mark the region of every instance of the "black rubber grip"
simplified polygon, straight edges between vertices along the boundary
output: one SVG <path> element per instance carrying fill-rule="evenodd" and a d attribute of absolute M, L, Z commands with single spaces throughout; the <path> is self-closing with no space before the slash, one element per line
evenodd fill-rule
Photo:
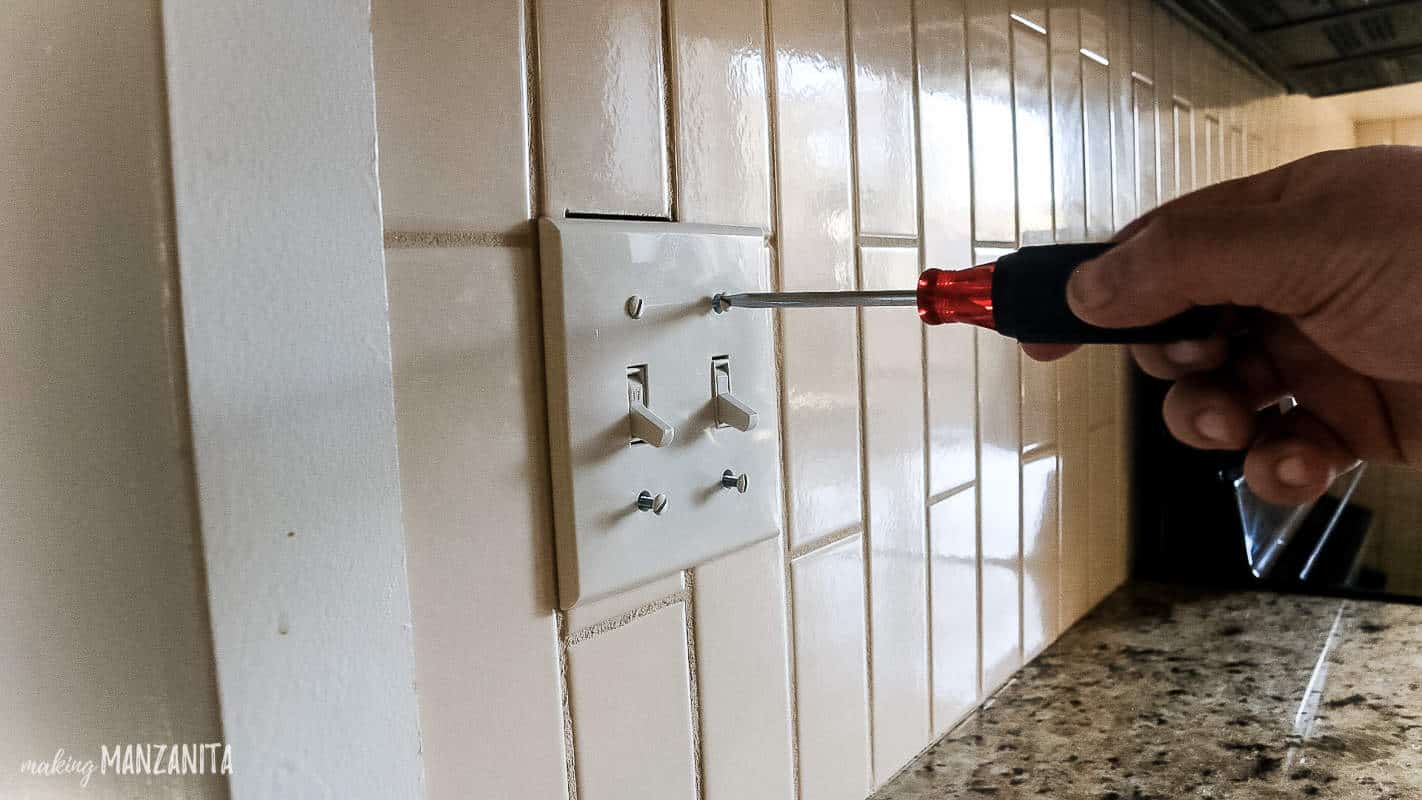
<path fill-rule="evenodd" d="M 1129 328 L 1106 328 L 1090 325 L 1073 314 L 1067 302 L 1067 282 L 1076 266 L 1109 250 L 1114 243 L 1084 243 L 1025 247 L 998 260 L 993 273 L 992 295 L 994 320 L 998 332 L 1023 342 L 1077 344 L 1106 343 L 1157 343 L 1209 337 L 1217 330 L 1219 308 L 1197 307 L 1153 325 Z"/>

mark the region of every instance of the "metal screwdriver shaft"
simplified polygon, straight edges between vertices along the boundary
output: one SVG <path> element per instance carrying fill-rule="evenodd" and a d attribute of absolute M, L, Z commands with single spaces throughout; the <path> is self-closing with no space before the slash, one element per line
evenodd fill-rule
<path fill-rule="evenodd" d="M 913 306 L 917 305 L 917 292 L 913 290 L 901 291 L 876 291 L 870 292 L 852 291 L 759 293 L 719 294 L 712 298 L 713 309 L 718 313 L 723 313 L 730 308 L 815 308 Z"/>

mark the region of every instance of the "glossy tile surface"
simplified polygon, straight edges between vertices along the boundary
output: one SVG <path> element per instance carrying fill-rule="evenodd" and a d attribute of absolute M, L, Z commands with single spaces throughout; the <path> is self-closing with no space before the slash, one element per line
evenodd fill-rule
<path fill-rule="evenodd" d="M 1021 358 L 1022 403 L 1021 408 L 1022 446 L 1024 451 L 1048 447 L 1055 444 L 1057 437 L 1058 413 L 1058 382 L 1059 366 L 1057 362 L 1037 362 L 1024 354 Z"/>
<path fill-rule="evenodd" d="M 863 309 L 865 479 L 868 489 L 869 578 L 874 765 L 875 783 L 881 783 L 922 748 L 930 733 L 928 563 L 925 501 L 923 383 L 920 321 L 900 308 Z M 885 289 L 913 285 L 918 273 L 917 250 L 908 248 L 862 248 L 863 283 L 867 289 Z"/>
<path fill-rule="evenodd" d="M 778 248 L 780 288 L 787 291 L 849 289 L 856 286 L 850 177 L 850 149 L 846 73 L 846 24 L 843 4 L 819 0 L 772 5 L 770 14 L 776 70 L 776 109 L 779 207 Z M 852 310 L 828 310 L 811 314 L 781 314 L 783 417 L 782 432 L 787 498 L 787 528 L 791 547 L 862 525 L 859 483 L 859 387 L 856 316 Z"/>
<path fill-rule="evenodd" d="M 980 500 L 981 504 L 982 682 L 985 691 L 1002 683 L 1020 664 L 1021 597 L 1020 500 L 1020 399 L 1019 347 L 1014 341 L 986 331 L 978 335 L 980 447 L 981 451 Z"/>
<path fill-rule="evenodd" d="M 1090 595 L 1094 604 L 1116 587 L 1116 577 L 1123 572 L 1125 554 L 1117 551 L 1119 540 L 1117 505 L 1122 499 L 1118 470 L 1119 455 L 1116 451 L 1118 433 L 1113 423 L 1090 431 L 1089 438 L 1089 517 L 1087 550 L 1091 566 L 1089 577 Z"/>
<path fill-rule="evenodd" d="M 771 228 L 769 129 L 765 53 L 765 10 L 759 0 L 732 0 L 715 3 L 676 0 L 670 3 L 676 66 L 673 81 L 676 115 L 676 177 L 679 220 Z"/>
<path fill-rule="evenodd" d="M 1134 127 L 1134 99 L 1131 57 L 1133 45 L 1130 21 L 1130 0 L 1106 0 L 1106 17 L 1109 57 L 1112 159 L 1114 180 L 1112 193 L 1113 223 L 1116 229 L 1123 227 L 1137 216 L 1137 178 Z"/>
<path fill-rule="evenodd" d="M 1023 614 L 1022 629 L 1024 658 L 1031 658 L 1054 639 L 1059 630 L 1061 576 L 1060 527 L 1060 509 L 1059 460 L 1054 450 L 1024 461 L 1022 469 L 1022 492 Z"/>
<path fill-rule="evenodd" d="M 929 508 L 929 522 L 931 526 L 931 558 L 933 689 L 933 726 L 935 736 L 944 733 L 975 705 L 980 694 L 979 671 L 978 561 L 976 491 L 971 487 L 940 500 Z"/>
<path fill-rule="evenodd" d="M 1155 64 L 1152 74 L 1155 84 L 1155 95 L 1157 120 L 1156 133 L 1158 153 L 1157 167 L 1158 189 L 1157 203 L 1163 203 L 1178 196 L 1176 129 L 1173 118 L 1176 89 L 1174 78 L 1175 38 L 1174 26 L 1179 24 L 1172 15 L 1162 9 L 1152 7 L 1151 21 L 1154 39 Z"/>
<path fill-rule="evenodd" d="M 795 559 L 791 567 L 796 682 L 797 724 L 801 797 L 828 800 L 858 800 L 868 794 L 871 784 L 871 770 L 866 665 L 865 588 L 862 540 L 855 536 Z"/>
<path fill-rule="evenodd" d="M 1110 68 L 1082 55 L 1080 65 L 1082 79 L 1086 222 L 1088 240 L 1105 240 L 1115 233 L 1112 197 L 1113 193 L 1110 100 Z M 1083 13 L 1083 23 L 1088 18 Z"/>
<path fill-rule="evenodd" d="M 536 273 L 529 251 L 497 248 L 390 250 L 386 255 L 402 492 L 426 778 L 431 798 L 456 798 L 471 792 L 491 796 L 564 797 L 563 744 L 554 617 L 555 594 L 544 415 Z M 489 719 L 502 720 L 498 738 L 485 736 Z M 469 491 L 469 475 L 483 475 L 480 492 Z M 517 535 L 484 535 L 497 530 Z"/>
<path fill-rule="evenodd" d="M 1081 70 L 1083 58 L 1080 54 L 1080 13 L 1076 4 L 1057 2 L 1049 10 L 1050 83 L 1054 221 L 1056 241 L 1081 241 L 1086 239 L 1086 186 Z"/>
<path fill-rule="evenodd" d="M 377 98 L 381 197 L 386 229 L 403 231 L 520 232 L 527 235 L 531 207 L 525 50 L 525 8 L 523 2 L 478 4 L 474 7 L 400 0 L 377 0 L 372 6 Z"/>
<path fill-rule="evenodd" d="M 1013 131 L 1012 72 L 1010 57 L 1009 12 L 1006 0 L 966 0 L 967 36 L 973 170 L 974 236 L 977 241 L 1013 243 L 1016 239 L 1016 216 Z"/>
<path fill-rule="evenodd" d="M 1060 576 L 1060 618 L 1063 629 L 1089 611 L 1093 601 L 1090 589 L 1092 563 L 1090 559 L 1089 466 L 1088 396 L 1089 391 L 1088 352 L 1079 350 L 1059 362 L 1059 409 L 1058 478 L 1061 494 Z"/>
<path fill-rule="evenodd" d="M 1013 61 L 1013 94 L 1019 239 L 1022 246 L 1051 243 L 1055 238 L 1053 211 L 1053 182 L 1050 93 L 1048 66 L 1048 37 L 1025 24 L 1014 20 L 1011 26 Z"/>
<path fill-rule="evenodd" d="M 702 796 L 707 800 L 792 800 L 793 776 L 791 705 L 789 687 L 785 573 L 782 540 L 767 540 L 695 569 L 694 612 L 702 755 Z"/>
<path fill-rule="evenodd" d="M 684 605 L 678 604 L 568 647 L 569 685 L 579 800 L 607 800 L 630 797 L 651 797 L 690 800 L 696 799 L 696 779 L 693 752 Z"/>
<path fill-rule="evenodd" d="M 916 179 L 917 171 L 914 131 L 912 0 L 852 0 L 849 4 L 852 37 L 860 229 L 865 234 L 916 235 L 918 226 Z"/>
<path fill-rule="evenodd" d="M 537 3 L 539 51 L 539 113 L 543 161 L 543 213 L 560 216 L 567 211 L 668 216 L 669 206 L 661 6 L 654 0 L 529 0 Z"/>

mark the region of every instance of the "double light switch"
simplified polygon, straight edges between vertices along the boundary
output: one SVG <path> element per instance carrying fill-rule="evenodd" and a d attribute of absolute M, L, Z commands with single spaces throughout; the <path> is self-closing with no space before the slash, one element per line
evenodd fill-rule
<path fill-rule="evenodd" d="M 773 413 L 778 395 L 770 314 L 717 315 L 711 311 L 711 296 L 720 292 L 769 290 L 768 252 L 761 230 L 652 222 L 544 218 L 540 223 L 546 357 L 560 604 L 563 608 L 622 591 L 779 534 L 778 434 Z"/>

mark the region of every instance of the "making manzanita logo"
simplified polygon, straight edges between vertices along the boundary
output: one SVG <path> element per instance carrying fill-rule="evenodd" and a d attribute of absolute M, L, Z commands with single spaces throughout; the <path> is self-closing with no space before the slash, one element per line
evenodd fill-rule
<path fill-rule="evenodd" d="M 24 760 L 20 766 L 20 773 L 41 776 L 75 776 L 81 787 L 87 788 L 94 774 L 137 775 L 229 775 L 231 771 L 231 747 L 222 743 L 132 743 L 113 746 L 101 745 L 98 761 L 76 757 L 59 748 L 51 759 L 46 761 Z"/>

